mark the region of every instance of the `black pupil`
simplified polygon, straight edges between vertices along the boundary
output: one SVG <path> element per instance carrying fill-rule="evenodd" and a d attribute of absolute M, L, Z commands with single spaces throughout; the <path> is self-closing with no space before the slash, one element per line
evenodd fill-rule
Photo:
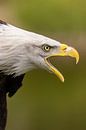
<path fill-rule="evenodd" d="M 46 46 L 45 49 L 48 50 L 49 50 L 49 46 Z"/>
<path fill-rule="evenodd" d="M 42 48 L 45 52 L 49 52 L 51 48 L 49 45 L 43 45 Z"/>

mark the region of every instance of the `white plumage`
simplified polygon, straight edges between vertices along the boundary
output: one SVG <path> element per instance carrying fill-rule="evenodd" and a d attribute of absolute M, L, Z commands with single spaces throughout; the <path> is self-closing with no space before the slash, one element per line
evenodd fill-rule
<path fill-rule="evenodd" d="M 59 46 L 60 44 L 60 43 L 56 41 L 41 35 L 27 31 L 20 29 L 9 24 L 0 24 L 0 70 L 5 73 L 9 75 L 11 74 L 15 74 L 15 76 L 21 75 L 22 74 L 32 69 L 38 67 L 36 66 L 41 66 L 39 65 L 43 63 L 37 63 L 38 57 L 40 60 L 40 57 L 36 55 L 38 54 L 44 53 L 40 48 L 41 45 L 45 44 L 49 44 L 49 46 Z M 41 59 L 41 62 L 43 62 L 43 59 Z M 37 64 L 34 63 L 36 62 Z"/>

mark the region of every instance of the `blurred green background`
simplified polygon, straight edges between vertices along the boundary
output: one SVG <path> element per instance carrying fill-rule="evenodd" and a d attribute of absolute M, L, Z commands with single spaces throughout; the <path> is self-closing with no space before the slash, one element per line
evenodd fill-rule
<path fill-rule="evenodd" d="M 86 1 L 84 0 L 27 0 L 0 0 L 0 18 L 12 24 L 22 28 L 45 35 L 62 42 L 63 43 L 67 43 L 70 45 L 76 47 L 80 54 L 80 61 L 78 65 L 75 65 L 74 59 L 59 57 L 55 59 L 52 59 L 53 65 L 54 63 L 65 76 L 65 82 L 63 83 L 59 81 L 56 76 L 49 73 L 43 70 L 35 70 L 27 73 L 23 82 L 23 86 L 12 98 L 8 98 L 8 119 L 7 126 L 6 130 L 86 130 L 86 57 L 86 18 Z"/>

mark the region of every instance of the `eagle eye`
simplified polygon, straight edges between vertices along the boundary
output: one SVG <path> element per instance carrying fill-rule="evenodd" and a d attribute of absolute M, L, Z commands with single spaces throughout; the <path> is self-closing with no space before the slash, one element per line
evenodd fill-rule
<path fill-rule="evenodd" d="M 42 47 L 43 51 L 48 52 L 50 51 L 51 48 L 52 47 L 46 44 L 45 43 Z"/>

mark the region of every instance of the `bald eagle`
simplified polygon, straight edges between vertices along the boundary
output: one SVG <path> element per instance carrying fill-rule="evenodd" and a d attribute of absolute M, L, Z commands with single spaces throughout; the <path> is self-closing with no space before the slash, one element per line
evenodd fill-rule
<path fill-rule="evenodd" d="M 49 58 L 55 56 L 68 56 L 76 58 L 76 63 L 78 63 L 79 59 L 79 55 L 77 51 L 73 48 L 65 44 L 62 44 L 59 42 L 50 38 L 32 32 L 26 31 L 24 30 L 11 25 L 5 22 L 0 20 L 0 130 L 5 130 L 7 112 L 6 105 L 6 95 L 7 93 L 9 97 L 13 96 L 16 92 L 22 85 L 22 81 L 26 72 L 32 70 L 32 69 L 41 68 L 52 72 L 57 76 L 59 77 L 62 82 L 64 82 L 64 78 L 62 74 L 60 73 L 58 69 L 57 69 L 50 63 Z"/>

